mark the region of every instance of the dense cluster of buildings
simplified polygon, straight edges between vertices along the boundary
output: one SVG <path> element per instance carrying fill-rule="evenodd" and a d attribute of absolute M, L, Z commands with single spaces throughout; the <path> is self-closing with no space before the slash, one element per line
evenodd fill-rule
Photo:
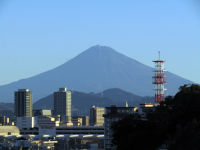
<path fill-rule="evenodd" d="M 0 117 L 0 122 L 2 126 L 0 126 L 0 142 L 3 136 L 4 145 L 0 144 L 0 147 L 10 147 L 10 145 L 16 145 L 20 143 L 25 147 L 26 146 L 39 148 L 44 147 L 50 147 L 54 149 L 59 148 L 73 147 L 78 149 L 82 147 L 88 149 L 96 147 L 98 149 L 112 149 L 116 147 L 112 143 L 112 132 L 111 127 L 113 123 L 118 121 L 127 115 L 130 115 L 138 113 L 145 119 L 145 113 L 154 109 L 154 104 L 143 104 L 139 107 L 129 107 L 126 102 L 126 106 L 122 107 L 113 106 L 107 107 L 100 107 L 92 106 L 90 109 L 90 116 L 72 116 L 71 111 L 71 101 L 72 99 L 71 92 L 65 88 L 60 88 L 58 91 L 54 92 L 54 110 L 41 109 L 39 110 L 33 110 L 32 103 L 32 92 L 28 89 L 20 89 L 15 92 L 14 109 L 15 121 L 11 124 L 6 116 Z M 26 141 L 28 142 L 22 142 L 22 139 Z"/>
<path fill-rule="evenodd" d="M 139 108 L 137 107 L 131 107 L 127 104 L 123 107 L 118 107 L 114 105 L 109 107 L 100 107 L 92 106 L 90 109 L 90 116 L 72 116 L 71 109 L 71 105 L 72 97 L 71 92 L 65 88 L 61 88 L 57 91 L 54 92 L 54 110 L 47 110 L 43 109 L 39 110 L 33 110 L 32 103 L 32 92 L 28 89 L 20 89 L 14 93 L 15 98 L 14 103 L 14 122 L 11 122 L 7 116 L 0 116 L 0 149 L 70 149 L 102 149 L 109 150 L 116 149 L 116 147 L 112 142 L 113 137 L 112 126 L 113 124 L 128 115 L 136 116 L 140 116 L 141 119 L 146 120 L 146 114 L 155 110 L 155 106 L 164 100 L 164 92 L 165 90 L 164 85 L 166 84 L 165 80 L 166 76 L 164 74 L 164 61 L 160 59 L 160 51 L 159 54 L 159 60 L 153 61 L 155 64 L 155 75 L 153 76 L 155 87 L 155 104 L 141 104 Z"/>

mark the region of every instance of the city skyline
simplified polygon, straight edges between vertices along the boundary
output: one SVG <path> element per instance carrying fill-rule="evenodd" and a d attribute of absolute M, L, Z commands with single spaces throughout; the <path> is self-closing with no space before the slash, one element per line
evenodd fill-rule
<path fill-rule="evenodd" d="M 0 0 L 0 96 L 0 149 L 89 149 L 109 150 L 113 149 L 156 150 L 173 150 L 177 149 L 184 150 L 193 150 L 200 149 L 199 137 L 200 131 L 200 77 L 199 60 L 200 52 L 200 0 L 170 0 L 166 1 L 158 0 L 149 1 L 145 0 L 128 0 L 124 1 L 106 0 L 97 1 L 87 0 L 82 1 L 64 0 L 34 0 L 30 1 L 24 0 L 15 1 L 11 0 Z"/>
<path fill-rule="evenodd" d="M 200 5 L 197 0 L 183 0 L 162 2 L 157 0 L 149 2 L 131 1 L 124 2 L 108 1 L 94 2 L 88 1 L 80 2 L 67 1 L 69 2 L 61 1 L 55 4 L 55 1 L 40 1 L 28 2 L 23 0 L 18 2 L 10 1 L 1 1 L 0 4 L 0 49 L 1 53 L 0 58 L 0 63 L 5 65 L 0 70 L 1 77 L 0 80 L 0 85 L 7 84 L 22 79 L 28 78 L 54 68 L 64 63 L 90 47 L 94 45 L 103 45 L 111 47 L 115 49 L 119 52 L 139 61 L 144 64 L 153 67 L 152 60 L 157 59 L 157 53 L 160 49 L 163 59 L 167 60 L 166 67 L 167 70 L 196 83 L 200 83 L 198 65 L 200 61 L 198 57 L 200 53 L 199 48 L 200 31 L 199 27 L 200 23 L 200 16 L 199 11 Z"/>

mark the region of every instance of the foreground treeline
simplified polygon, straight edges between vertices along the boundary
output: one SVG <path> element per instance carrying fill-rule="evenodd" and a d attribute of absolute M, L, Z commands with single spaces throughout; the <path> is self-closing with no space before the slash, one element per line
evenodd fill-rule
<path fill-rule="evenodd" d="M 155 111 L 147 114 L 147 120 L 143 120 L 138 117 L 132 116 L 128 116 L 120 121 L 114 124 L 113 127 L 114 137 L 113 142 L 119 150 L 131 149 L 132 150 L 156 150 L 162 146 L 167 146 L 169 150 L 200 150 L 200 85 L 185 85 L 180 88 L 178 93 L 173 97 L 167 97 L 165 101 L 155 108 Z"/>

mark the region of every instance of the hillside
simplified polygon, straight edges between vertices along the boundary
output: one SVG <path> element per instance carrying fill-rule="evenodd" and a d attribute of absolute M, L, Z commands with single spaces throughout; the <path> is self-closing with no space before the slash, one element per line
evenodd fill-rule
<path fill-rule="evenodd" d="M 100 93 L 94 94 L 96 93 L 86 93 L 74 91 L 72 93 L 72 112 L 75 113 L 82 113 L 87 114 L 89 113 L 89 109 L 94 105 L 96 106 L 103 107 L 112 105 L 125 106 L 125 102 L 127 101 L 129 105 L 133 106 L 137 106 L 141 103 L 146 102 L 153 102 L 153 98 L 152 97 L 150 98 L 143 97 L 127 92 L 121 89 L 109 89 Z M 53 109 L 53 94 L 50 95 L 41 99 L 35 103 L 34 104 L 34 109 Z"/>
<path fill-rule="evenodd" d="M 153 97 L 142 97 L 126 91 L 125 91 L 121 89 L 115 88 L 113 89 L 108 89 L 100 93 L 87 93 L 75 91 L 72 92 L 72 110 L 73 114 L 81 113 L 82 114 L 89 114 L 89 110 L 91 106 L 95 105 L 96 106 L 103 107 L 112 105 L 125 106 L 125 102 L 127 101 L 130 107 L 131 106 L 137 106 L 141 103 L 148 102 L 154 102 Z M 54 109 L 53 106 L 53 94 L 51 94 L 39 100 L 33 104 L 33 108 L 36 109 Z M 0 103 L 0 109 L 4 114 L 8 111 L 14 112 L 14 107 L 13 103 Z"/>
<path fill-rule="evenodd" d="M 40 99 L 52 93 L 56 90 L 61 87 L 67 87 L 74 90 L 78 91 L 82 91 L 87 93 L 92 91 L 96 93 L 111 88 L 119 88 L 136 94 L 142 96 L 153 96 L 154 94 L 152 82 L 152 68 L 141 63 L 116 51 L 109 47 L 103 46 L 93 46 L 69 61 L 49 71 L 40 74 L 33 77 L 21 80 L 16 82 L 1 86 L 0 87 L 1 102 L 12 102 L 14 98 L 14 93 L 17 89 L 28 88 L 33 92 L 33 101 L 35 102 Z M 191 82 L 174 74 L 168 72 L 166 74 L 168 78 L 167 79 L 168 84 L 166 86 L 168 90 L 168 94 L 173 95 L 178 91 L 179 86 Z"/>
<path fill-rule="evenodd" d="M 97 95 L 89 94 L 81 92 L 74 91 L 72 94 L 72 112 L 76 113 L 79 112 L 83 113 L 84 114 L 88 114 L 89 112 L 90 107 L 94 105 L 99 106 L 108 106 L 112 104 L 114 104 L 112 100 L 108 98 L 96 96 Z M 50 95 L 39 100 L 35 103 L 34 104 L 34 109 L 53 109 L 53 94 Z"/>

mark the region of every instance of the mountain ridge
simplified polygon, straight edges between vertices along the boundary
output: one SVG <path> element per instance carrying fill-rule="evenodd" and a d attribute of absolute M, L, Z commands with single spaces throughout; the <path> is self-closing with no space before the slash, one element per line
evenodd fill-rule
<path fill-rule="evenodd" d="M 2 86 L 0 86 L 0 93 L 1 97 L 0 101 L 4 102 L 6 101 L 11 102 L 14 98 L 14 92 L 18 89 L 25 88 L 29 88 L 33 93 L 34 102 L 39 99 L 50 94 L 51 93 L 61 87 L 67 87 L 73 89 L 77 91 L 90 92 L 100 92 L 106 89 L 113 88 L 120 88 L 125 90 L 136 94 L 142 96 L 151 96 L 155 93 L 153 92 L 152 77 L 153 73 L 152 68 L 137 61 L 131 58 L 120 53 L 109 47 L 103 46 L 93 46 L 80 54 L 59 66 L 55 68 L 26 79 L 20 80 L 19 81 Z M 177 92 L 180 85 L 185 84 L 191 83 L 190 81 L 169 72 L 165 74 L 168 76 L 168 94 L 173 95 Z"/>
<path fill-rule="evenodd" d="M 140 103 L 147 102 L 153 102 L 153 98 L 149 98 L 141 97 L 132 93 L 130 93 L 121 89 L 117 88 L 112 88 L 114 89 L 108 89 L 99 93 L 86 93 L 78 91 L 72 91 L 72 110 L 73 114 L 87 114 L 88 116 L 90 108 L 94 105 L 99 107 L 103 107 L 113 105 L 121 106 L 125 106 L 125 102 L 128 102 L 129 106 L 139 106 Z M 53 93 L 51 93 L 51 94 L 47 96 L 42 98 L 34 103 L 33 105 L 33 109 L 49 109 L 53 110 L 54 109 L 53 98 Z M 0 111 L 3 112 L 14 111 L 14 104 L 12 103 L 0 103 Z"/>

